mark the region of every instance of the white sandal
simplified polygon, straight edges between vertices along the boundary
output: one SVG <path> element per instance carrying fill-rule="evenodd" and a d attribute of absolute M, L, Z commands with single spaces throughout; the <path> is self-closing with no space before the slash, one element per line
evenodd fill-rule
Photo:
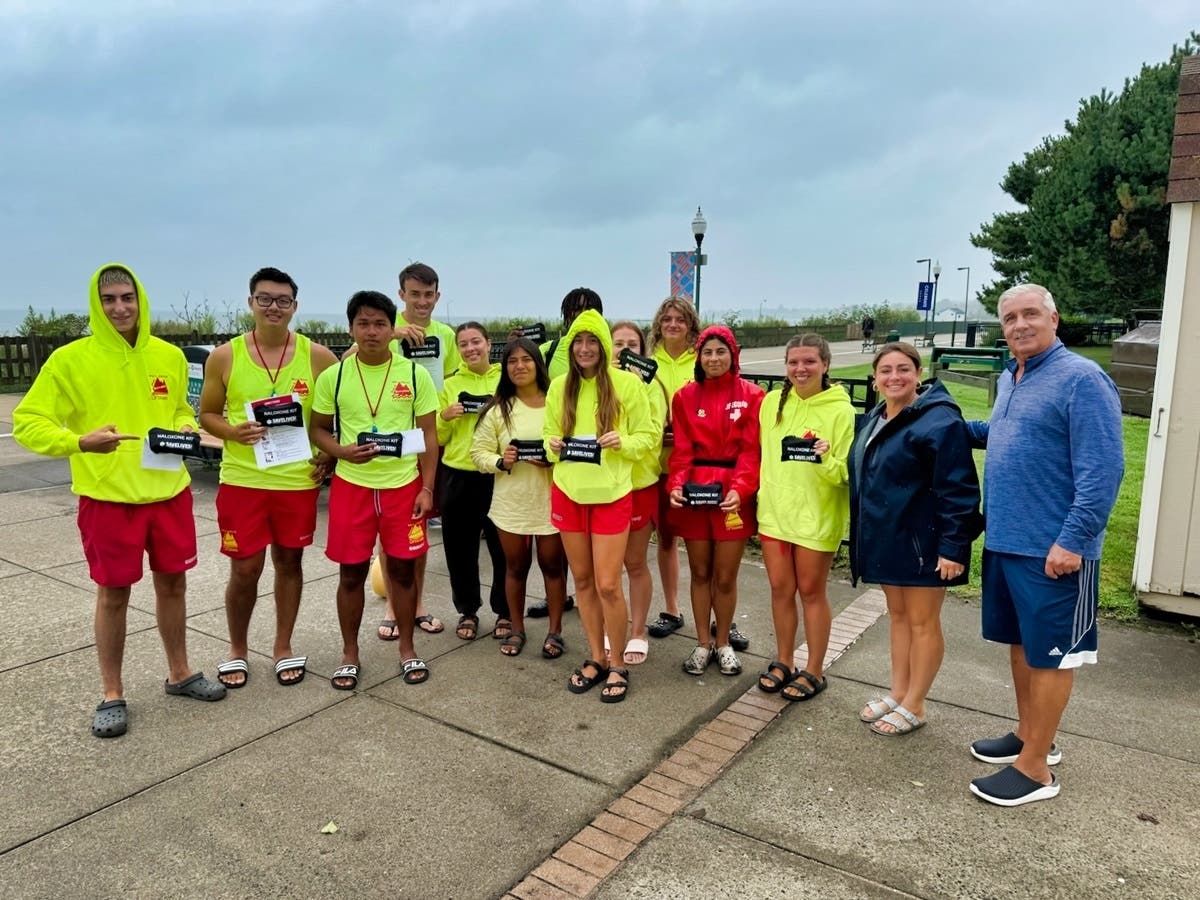
<path fill-rule="evenodd" d="M 882 718 L 894 710 L 901 704 L 889 694 L 882 698 L 868 702 L 860 714 L 860 720 L 867 723 L 872 723 Z"/>
<path fill-rule="evenodd" d="M 730 645 L 717 648 L 716 653 L 721 674 L 728 676 L 736 676 L 742 672 L 742 666 L 736 653 Z"/>

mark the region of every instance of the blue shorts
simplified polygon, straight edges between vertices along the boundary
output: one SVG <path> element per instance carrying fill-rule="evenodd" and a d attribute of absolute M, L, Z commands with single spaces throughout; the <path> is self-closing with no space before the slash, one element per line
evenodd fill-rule
<path fill-rule="evenodd" d="M 996 552 L 985 549 L 983 553 L 982 582 L 982 634 L 985 640 L 1021 646 L 1030 668 L 1066 669 L 1097 662 L 1097 613 L 1099 561 L 1084 559 L 1078 572 L 1051 578 L 1044 573 L 1045 559 Z"/>

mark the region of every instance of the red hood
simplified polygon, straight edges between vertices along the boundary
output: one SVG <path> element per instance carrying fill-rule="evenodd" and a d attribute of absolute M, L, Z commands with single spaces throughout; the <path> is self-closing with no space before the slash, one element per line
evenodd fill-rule
<path fill-rule="evenodd" d="M 732 358 L 730 374 L 737 377 L 740 373 L 740 348 L 731 329 L 724 325 L 710 325 L 701 332 L 695 346 L 697 358 L 694 368 L 694 377 L 697 382 L 703 382 L 706 376 L 700 361 L 700 351 L 706 341 L 714 337 L 726 344 L 730 351 Z"/>

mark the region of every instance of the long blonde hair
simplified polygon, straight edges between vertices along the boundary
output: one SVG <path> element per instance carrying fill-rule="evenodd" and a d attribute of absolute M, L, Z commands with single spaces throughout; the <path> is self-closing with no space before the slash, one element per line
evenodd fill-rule
<path fill-rule="evenodd" d="M 621 405 L 609 373 L 609 361 L 602 341 L 598 339 L 600 358 L 595 378 L 597 390 L 596 435 L 599 436 L 614 430 L 621 412 Z M 574 340 L 578 339 L 579 335 L 592 333 L 583 331 L 576 334 L 568 351 L 568 367 L 564 388 L 563 410 L 561 423 L 564 437 L 572 436 L 575 430 L 579 390 L 584 375 L 572 352 Z"/>

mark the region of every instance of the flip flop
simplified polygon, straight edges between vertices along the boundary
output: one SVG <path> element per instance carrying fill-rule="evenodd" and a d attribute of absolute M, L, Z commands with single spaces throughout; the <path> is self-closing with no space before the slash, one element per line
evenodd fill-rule
<path fill-rule="evenodd" d="M 226 695 L 226 687 L 218 681 L 213 681 L 204 677 L 203 673 L 197 672 L 177 683 L 164 682 L 164 690 L 168 695 L 185 696 L 195 699 L 207 701 L 217 701 L 223 699 Z"/>
<path fill-rule="evenodd" d="M 825 690 L 828 685 L 827 678 L 823 677 L 819 680 L 812 674 L 802 669 L 795 676 L 791 684 L 784 686 L 781 690 L 781 695 L 787 700 L 793 702 L 803 702 L 813 698 Z"/>
<path fill-rule="evenodd" d="M 228 689 L 237 689 L 243 687 L 248 683 L 249 677 L 248 664 L 246 658 L 235 658 L 230 660 L 219 663 L 217 667 L 218 681 Z M 236 683 L 226 682 L 222 676 L 234 674 L 240 672 L 244 674 L 243 681 Z"/>
<path fill-rule="evenodd" d="M 426 663 L 421 659 L 417 658 L 407 659 L 402 661 L 402 667 L 403 679 L 406 684 L 413 685 L 421 684 L 429 680 L 430 674 L 430 670 Z"/>
<path fill-rule="evenodd" d="M 414 624 L 424 632 L 431 634 L 435 634 L 443 632 L 445 627 L 441 621 L 429 614 L 418 616 L 414 619 Z"/>
<path fill-rule="evenodd" d="M 94 736 L 102 738 L 118 737 L 126 733 L 128 726 L 128 712 L 125 699 L 118 699 L 103 702 L 97 706 L 93 721 L 92 732 Z"/>
<path fill-rule="evenodd" d="M 877 734 L 884 736 L 898 736 L 912 733 L 925 725 L 926 721 L 920 718 L 902 706 L 898 706 L 893 710 L 886 714 L 878 720 L 870 725 L 871 730 Z M 880 727 L 884 722 L 896 729 L 891 731 L 884 730 Z"/>
<path fill-rule="evenodd" d="M 344 664 L 333 671 L 331 678 L 331 685 L 335 690 L 346 691 L 354 690 L 357 686 L 359 681 L 360 666 L 355 664 Z M 347 684 L 337 684 L 338 679 L 352 679 L 351 683 Z"/>
<path fill-rule="evenodd" d="M 396 619 L 384 619 L 379 622 L 377 633 L 378 638 L 383 641 L 393 641 L 398 640 L 399 636 Z M 387 632 L 386 636 L 384 633 L 385 629 Z"/>
<path fill-rule="evenodd" d="M 286 686 L 291 686 L 300 683 L 304 679 L 306 672 L 307 657 L 293 657 L 281 659 L 275 663 L 275 675 L 279 684 Z M 283 673 L 287 671 L 293 671 L 299 670 L 299 676 L 293 679 L 287 680 L 283 679 Z"/>
<path fill-rule="evenodd" d="M 628 641 L 623 655 L 623 660 L 626 665 L 638 665 L 644 663 L 648 654 L 649 645 L 647 641 L 643 639 L 633 638 Z M 641 658 L 631 658 L 631 654 L 635 657 Z"/>

